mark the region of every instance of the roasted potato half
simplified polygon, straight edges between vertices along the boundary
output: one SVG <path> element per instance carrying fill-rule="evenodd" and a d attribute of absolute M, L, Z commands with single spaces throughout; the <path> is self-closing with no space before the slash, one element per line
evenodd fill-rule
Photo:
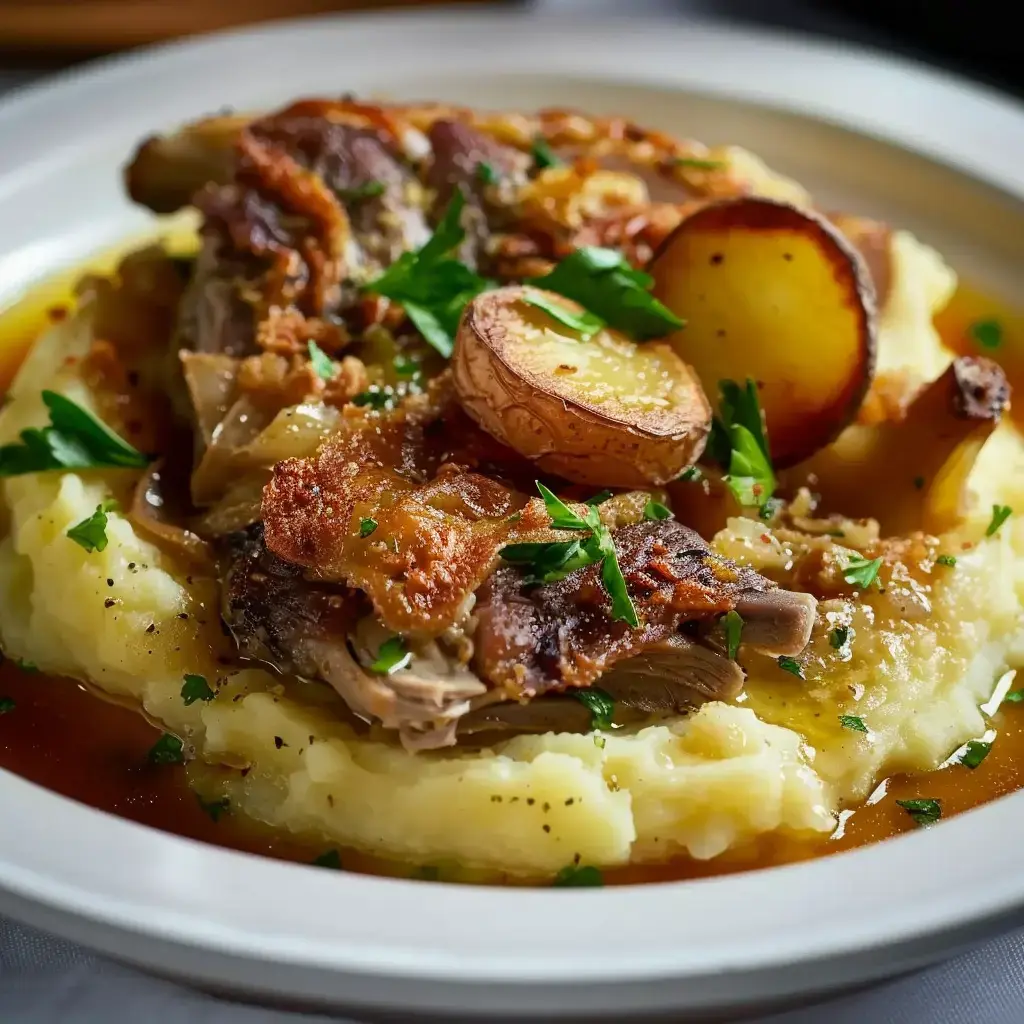
<path fill-rule="evenodd" d="M 703 450 L 710 427 L 711 409 L 695 375 L 669 345 L 657 343 L 636 344 L 607 327 L 587 337 L 530 301 L 547 303 L 571 317 L 584 313 L 581 306 L 561 296 L 535 288 L 515 286 L 482 293 L 465 310 L 456 339 L 452 363 L 456 391 L 466 411 L 489 433 L 536 463 L 539 469 L 575 482 L 605 486 L 640 487 L 665 484 L 695 462 Z"/>
<path fill-rule="evenodd" d="M 665 241 L 648 268 L 655 280 L 654 294 L 687 323 L 668 340 L 697 373 L 707 394 L 717 397 L 720 380 L 757 380 L 773 461 L 780 466 L 797 463 L 831 441 L 854 418 L 871 382 L 876 352 L 874 291 L 862 260 L 847 240 L 822 217 L 775 200 L 741 197 L 705 206 L 686 218 Z"/>

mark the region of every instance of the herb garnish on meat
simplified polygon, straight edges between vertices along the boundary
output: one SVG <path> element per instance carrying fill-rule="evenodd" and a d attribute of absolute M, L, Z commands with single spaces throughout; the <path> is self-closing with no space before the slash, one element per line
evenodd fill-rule
<path fill-rule="evenodd" d="M 726 641 L 727 653 L 730 660 L 736 660 L 741 642 L 742 631 L 744 623 L 739 613 L 734 610 L 730 610 L 723 616 L 721 621 Z"/>
<path fill-rule="evenodd" d="M 388 675 L 406 668 L 412 660 L 412 655 L 407 649 L 404 639 L 400 636 L 394 636 L 383 642 L 379 649 L 377 657 L 370 667 L 371 672 Z"/>
<path fill-rule="evenodd" d="M 673 514 L 671 510 L 664 505 L 650 498 L 645 505 L 643 513 L 646 520 L 653 521 L 660 521 L 672 518 Z"/>
<path fill-rule="evenodd" d="M 562 579 L 576 569 L 597 563 L 601 564 L 602 583 L 612 602 L 611 617 L 637 628 L 639 621 L 619 566 L 610 529 L 601 522 L 597 508 L 591 505 L 582 519 L 538 480 L 536 484 L 554 528 L 588 532 L 590 536 L 580 541 L 526 543 L 507 545 L 498 552 L 504 560 L 513 564 L 532 566 L 531 582 L 548 583 Z"/>
<path fill-rule="evenodd" d="M 401 303 L 407 315 L 429 344 L 445 357 L 451 357 L 455 334 L 462 311 L 471 299 L 491 286 L 490 282 L 478 275 L 463 263 L 448 254 L 465 239 L 465 232 L 461 225 L 461 214 L 466 202 L 462 190 L 456 190 L 431 239 L 417 251 L 404 253 L 379 277 L 365 286 L 366 290 Z"/>
<path fill-rule="evenodd" d="M 308 343 L 308 352 L 311 365 L 314 371 L 324 382 L 332 380 L 335 374 L 335 368 L 332 361 L 314 341 L 310 340 Z"/>
<path fill-rule="evenodd" d="M 368 537 L 377 529 L 378 525 L 377 520 L 368 517 L 360 519 L 359 536 L 362 538 Z"/>
<path fill-rule="evenodd" d="M 90 413 L 69 399 L 53 391 L 44 390 L 41 397 L 50 414 L 50 425 L 44 428 L 28 428 L 20 432 L 21 441 L 0 446 L 0 478 L 59 469 L 82 469 L 102 467 L 143 468 L 150 462 L 149 458 L 136 450 Z"/>
<path fill-rule="evenodd" d="M 565 296 L 574 300 L 607 324 L 639 341 L 665 336 L 685 323 L 649 293 L 654 281 L 649 275 L 632 267 L 618 251 L 600 247 L 585 247 L 576 250 L 556 265 L 552 271 L 543 277 L 530 279 L 527 283 Z"/>
<path fill-rule="evenodd" d="M 592 731 L 611 728 L 613 723 L 614 707 L 614 699 L 605 691 L 595 686 L 584 688 L 575 688 L 570 692 L 578 701 L 586 706 L 591 713 L 590 727 Z"/>
<path fill-rule="evenodd" d="M 108 540 L 106 533 L 108 518 L 107 513 L 117 509 L 117 502 L 112 500 L 101 503 L 91 515 L 66 531 L 66 536 L 80 546 L 88 553 L 104 551 L 107 546 Z"/>
<path fill-rule="evenodd" d="M 552 149 L 546 140 L 540 136 L 536 136 L 533 141 L 531 148 L 531 152 L 536 168 L 541 170 L 553 167 L 563 166 L 564 162 Z"/>

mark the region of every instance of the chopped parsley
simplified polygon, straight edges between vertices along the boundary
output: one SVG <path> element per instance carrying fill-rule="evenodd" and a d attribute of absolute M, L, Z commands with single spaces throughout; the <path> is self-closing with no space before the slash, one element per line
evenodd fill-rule
<path fill-rule="evenodd" d="M 988 755 L 991 749 L 992 743 L 978 740 L 973 740 L 967 743 L 964 753 L 960 757 L 959 763 L 970 769 L 976 769 Z"/>
<path fill-rule="evenodd" d="M 598 506 L 602 504 L 613 496 L 611 491 L 606 489 L 599 492 L 586 500 L 586 505 Z"/>
<path fill-rule="evenodd" d="M 672 161 L 674 166 L 691 169 L 706 170 L 718 170 L 723 168 L 727 165 L 724 161 L 687 157 L 674 157 Z"/>
<path fill-rule="evenodd" d="M 709 446 L 712 454 L 727 472 L 724 480 L 741 506 L 764 508 L 776 487 L 763 413 L 760 406 L 755 382 L 749 378 L 743 387 L 732 381 L 720 381 L 719 386 L 720 392 L 719 415 L 713 422 Z"/>
<path fill-rule="evenodd" d="M 839 721 L 842 727 L 855 731 L 863 733 L 868 733 L 868 728 L 861 717 L 850 715 L 839 715 Z"/>
<path fill-rule="evenodd" d="M 85 409 L 57 392 L 43 390 L 42 399 L 49 412 L 50 425 L 44 428 L 28 428 L 20 432 L 20 441 L 0 446 L 0 478 L 59 469 L 82 469 L 104 467 L 142 468 L 150 462 L 149 458 L 136 450 Z"/>
<path fill-rule="evenodd" d="M 591 714 L 590 731 L 612 728 L 615 704 L 613 698 L 605 691 L 597 687 L 592 686 L 585 688 L 575 688 L 571 691 L 573 696 L 589 710 Z"/>
<path fill-rule="evenodd" d="M 373 385 L 369 390 L 357 394 L 350 399 L 352 404 L 361 407 L 369 407 L 378 411 L 390 408 L 394 405 L 396 397 L 392 389 L 382 389 Z"/>
<path fill-rule="evenodd" d="M 544 138 L 537 135 L 532 142 L 531 151 L 535 167 L 540 170 L 552 167 L 564 166 L 564 161 L 557 156 Z"/>
<path fill-rule="evenodd" d="M 782 670 L 795 676 L 800 679 L 804 679 L 803 667 L 793 657 L 781 656 L 777 660 L 777 664 Z"/>
<path fill-rule="evenodd" d="M 1024 688 L 1007 692 L 1004 698 L 1004 702 L 1015 703 L 1024 703 Z"/>
<path fill-rule="evenodd" d="M 486 185 L 494 185 L 499 181 L 498 176 L 492 165 L 484 161 L 480 161 L 476 166 L 476 177 L 482 183 Z"/>
<path fill-rule="evenodd" d="M 308 340 L 308 352 L 311 365 L 315 373 L 325 382 L 332 380 L 335 374 L 335 367 L 332 361 L 314 341 Z"/>
<path fill-rule="evenodd" d="M 372 180 L 360 185 L 338 190 L 339 197 L 345 202 L 352 202 L 381 196 L 386 190 L 385 184 L 378 180 Z"/>
<path fill-rule="evenodd" d="M 917 826 L 926 826 L 932 824 L 941 818 L 941 800 L 927 798 L 922 799 L 896 800 L 897 805 L 905 809 Z"/>
<path fill-rule="evenodd" d="M 736 610 L 731 610 L 723 616 L 721 620 L 726 641 L 727 653 L 730 660 L 736 660 L 741 642 L 742 631 L 744 623 L 742 618 Z"/>
<path fill-rule="evenodd" d="M 585 866 L 569 865 L 559 871 L 552 883 L 552 887 L 602 887 L 604 883 L 602 873 L 598 868 L 591 866 Z"/>
<path fill-rule="evenodd" d="M 538 480 L 536 484 L 554 528 L 576 531 L 586 531 L 589 535 L 585 539 L 545 543 L 523 543 L 504 546 L 499 553 L 504 560 L 513 564 L 532 566 L 532 574 L 528 582 L 548 583 L 562 579 L 577 568 L 600 563 L 602 583 L 611 600 L 611 615 L 613 619 L 624 621 L 636 629 L 639 621 L 619 566 L 610 529 L 601 522 L 596 506 L 589 506 L 585 517 L 581 518 Z"/>
<path fill-rule="evenodd" d="M 556 265 L 550 273 L 542 277 L 530 279 L 526 283 L 573 299 L 605 323 L 639 341 L 664 336 L 685 324 L 682 320 L 649 293 L 654 281 L 649 275 L 632 267 L 618 251 L 609 248 L 585 247 L 576 250 Z"/>
<path fill-rule="evenodd" d="M 185 674 L 181 691 L 181 697 L 185 705 L 189 706 L 197 701 L 207 702 L 213 700 L 216 695 L 215 691 L 211 689 L 205 677 L 197 674 Z"/>
<path fill-rule="evenodd" d="M 11 698 L 3 696 L 0 696 L 0 715 L 9 713 L 15 709 L 16 705 L 15 701 Z"/>
<path fill-rule="evenodd" d="M 223 815 L 228 813 L 230 809 L 230 802 L 227 797 L 211 801 L 207 801 L 197 794 L 197 799 L 200 807 L 216 824 Z"/>
<path fill-rule="evenodd" d="M 984 349 L 991 350 L 998 349 L 1003 343 L 1003 327 L 996 319 L 986 319 L 973 322 L 968 329 L 968 333 L 971 339 Z"/>
<path fill-rule="evenodd" d="M 986 537 L 991 537 L 995 535 L 1010 516 L 1013 510 L 1010 506 L 1002 505 L 993 505 L 992 516 L 991 520 L 985 532 Z"/>
<path fill-rule="evenodd" d="M 337 850 L 331 849 L 318 856 L 310 863 L 314 866 L 335 870 L 342 870 L 342 864 L 341 859 Z"/>
<path fill-rule="evenodd" d="M 477 295 L 491 286 L 490 282 L 478 275 L 463 263 L 448 254 L 466 238 L 460 221 L 466 198 L 461 190 L 456 190 L 431 239 L 417 251 L 404 253 L 379 277 L 365 286 L 367 291 L 395 300 L 401 304 L 409 318 L 427 342 L 443 356 L 450 357 L 454 343 L 454 337 L 463 309 Z"/>
<path fill-rule="evenodd" d="M 365 538 L 369 536 L 377 529 L 378 525 L 377 521 L 369 517 L 360 519 L 359 534 L 360 538 Z"/>
<path fill-rule="evenodd" d="M 760 508 L 758 514 L 760 519 L 764 521 L 771 521 L 781 512 L 785 505 L 784 500 L 772 497 L 768 499 Z"/>
<path fill-rule="evenodd" d="M 66 536 L 84 549 L 87 553 L 100 552 L 104 551 L 108 543 L 106 532 L 108 517 L 107 513 L 117 508 L 117 501 L 106 501 L 96 507 L 95 511 L 91 515 L 74 526 L 68 529 Z"/>
<path fill-rule="evenodd" d="M 935 558 L 936 564 L 947 567 L 952 568 L 956 566 L 957 560 L 955 556 L 947 554 L 940 554 Z"/>
<path fill-rule="evenodd" d="M 645 520 L 654 521 L 660 521 L 672 518 L 673 514 L 671 510 L 664 505 L 650 498 L 645 505 L 643 513 Z"/>
<path fill-rule="evenodd" d="M 837 626 L 830 632 L 829 641 L 831 648 L 838 650 L 845 646 L 848 640 L 850 631 L 848 626 Z"/>
<path fill-rule="evenodd" d="M 843 578 L 849 584 L 857 586 L 862 589 L 867 589 L 876 581 L 883 559 L 879 557 L 871 560 L 855 555 L 843 569 Z"/>
<path fill-rule="evenodd" d="M 180 764 L 184 763 L 183 745 L 180 739 L 168 733 L 164 733 L 151 748 L 148 753 L 148 760 L 153 764 Z"/>
<path fill-rule="evenodd" d="M 388 675 L 406 668 L 410 664 L 412 657 L 411 653 L 407 651 L 405 640 L 400 636 L 395 635 L 385 641 L 379 648 L 376 660 L 370 666 L 370 671 L 380 674 Z"/>
<path fill-rule="evenodd" d="M 555 320 L 570 329 L 579 333 L 582 341 L 588 341 L 603 329 L 605 324 L 600 318 L 586 310 L 577 313 L 565 306 L 533 291 L 524 290 L 521 298 L 524 303 L 542 310 Z"/>
<path fill-rule="evenodd" d="M 396 376 L 403 379 L 415 379 L 421 372 L 420 365 L 418 361 L 408 356 L 402 355 L 394 356 L 393 365 Z"/>
<path fill-rule="evenodd" d="M 676 479 L 683 482 L 697 482 L 703 479 L 703 474 L 701 470 L 698 466 L 691 466 L 684 470 Z"/>

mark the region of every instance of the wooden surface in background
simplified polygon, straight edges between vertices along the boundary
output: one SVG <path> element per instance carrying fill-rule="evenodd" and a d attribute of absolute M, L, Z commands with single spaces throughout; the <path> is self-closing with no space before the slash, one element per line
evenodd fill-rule
<path fill-rule="evenodd" d="M 0 47 L 6 50 L 61 51 L 105 51 L 146 44 L 175 37 L 279 18 L 344 11 L 380 9 L 387 7 L 436 6 L 436 0 L 0 0 Z M 471 3 L 479 0 L 456 0 L 463 3 Z"/>

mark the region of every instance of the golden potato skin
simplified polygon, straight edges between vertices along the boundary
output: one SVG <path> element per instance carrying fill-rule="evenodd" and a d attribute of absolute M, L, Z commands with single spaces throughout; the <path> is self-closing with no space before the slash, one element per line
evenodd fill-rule
<path fill-rule="evenodd" d="M 694 374 L 669 346 L 659 343 L 635 344 L 607 328 L 588 341 L 571 340 L 572 331 L 522 300 L 527 291 L 577 313 L 583 308 L 567 298 L 537 289 L 514 286 L 480 294 L 466 309 L 456 339 L 452 362 L 455 389 L 465 410 L 486 431 L 537 464 L 539 470 L 579 483 L 603 486 L 640 487 L 666 484 L 695 462 L 703 450 L 710 428 L 711 408 Z"/>
<path fill-rule="evenodd" d="M 855 416 L 872 381 L 876 354 L 876 312 L 874 291 L 867 268 L 853 245 L 825 218 L 794 206 L 760 197 L 742 197 L 706 205 L 684 220 L 665 241 L 648 268 L 655 281 L 653 294 L 688 323 L 668 340 L 693 367 L 707 392 L 717 396 L 719 380 L 757 381 L 774 463 L 778 468 L 798 463 L 832 441 Z"/>

